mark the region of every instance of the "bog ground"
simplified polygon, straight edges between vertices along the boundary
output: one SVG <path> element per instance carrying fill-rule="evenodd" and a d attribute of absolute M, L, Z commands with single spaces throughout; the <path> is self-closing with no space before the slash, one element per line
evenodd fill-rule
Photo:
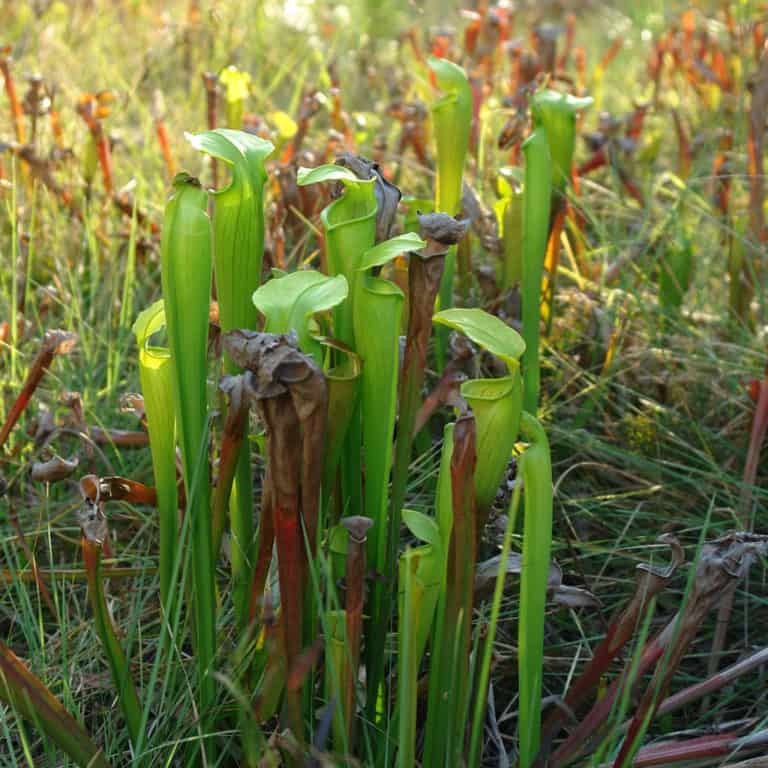
<path fill-rule="evenodd" d="M 766 551 L 766 465 L 760 454 L 768 423 L 765 162 L 768 103 L 768 18 L 758 2 L 405 2 L 91 2 L 4 3 L 0 11 L 0 578 L 0 768 L 79 766 L 471 766 L 761 766 L 768 751 Z"/>

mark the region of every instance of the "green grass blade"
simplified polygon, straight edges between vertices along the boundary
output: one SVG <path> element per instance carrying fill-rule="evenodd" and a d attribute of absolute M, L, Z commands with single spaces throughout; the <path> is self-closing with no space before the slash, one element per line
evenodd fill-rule
<path fill-rule="evenodd" d="M 140 740 L 142 717 L 142 709 L 131 674 L 129 663 L 115 632 L 109 613 L 103 589 L 101 570 L 101 544 L 82 538 L 83 558 L 88 578 L 89 597 L 97 632 L 105 653 L 122 711 L 126 721 L 132 745 L 135 749 Z"/>

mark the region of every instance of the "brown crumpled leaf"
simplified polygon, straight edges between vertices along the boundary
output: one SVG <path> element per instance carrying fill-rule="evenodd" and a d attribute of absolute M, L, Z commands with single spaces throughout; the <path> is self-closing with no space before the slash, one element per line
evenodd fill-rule
<path fill-rule="evenodd" d="M 79 458 L 76 456 L 69 460 L 64 459 L 58 456 L 55 456 L 44 462 L 33 462 L 30 475 L 32 481 L 52 483 L 65 479 L 71 475 L 79 465 Z"/>
<path fill-rule="evenodd" d="M 375 179 L 374 191 L 377 203 L 376 228 L 376 241 L 381 242 L 389 238 L 394 224 L 398 206 L 402 196 L 399 188 L 387 180 L 382 174 L 378 164 L 361 156 L 354 155 L 349 153 L 343 153 L 337 157 L 336 164 L 349 169 L 359 178 L 363 180 Z M 343 190 L 343 185 L 338 182 L 333 194 L 337 197 L 341 195 Z"/>
<path fill-rule="evenodd" d="M 103 508 L 103 504 L 100 500 L 98 494 L 98 478 L 93 475 L 87 475 L 81 479 L 80 488 L 83 499 L 83 504 L 77 512 L 77 519 L 84 537 L 89 541 L 103 545 L 108 541 L 108 530 L 107 523 Z"/>
<path fill-rule="evenodd" d="M 60 396 L 60 402 L 71 410 L 74 420 L 75 425 L 78 427 L 84 427 L 84 415 L 82 397 L 81 393 L 74 391 L 65 391 Z"/>
<path fill-rule="evenodd" d="M 38 407 L 38 414 L 34 425 L 33 441 L 36 446 L 40 446 L 47 442 L 57 429 L 53 414 L 47 406 L 41 403 Z"/>
<path fill-rule="evenodd" d="M 420 230 L 420 236 L 428 242 L 428 247 L 423 251 L 430 251 L 430 243 L 435 251 L 429 255 L 435 255 L 439 252 L 445 253 L 450 245 L 454 245 L 460 241 L 466 233 L 470 223 L 469 219 L 460 220 L 443 213 L 417 214 Z M 437 250 L 438 244 L 444 247 L 442 251 Z M 433 245 L 429 241 L 434 241 Z"/>
<path fill-rule="evenodd" d="M 129 413 L 134 414 L 139 421 L 143 422 L 146 416 L 144 401 L 142 394 L 130 392 L 122 395 L 119 402 L 119 408 L 122 413 Z"/>

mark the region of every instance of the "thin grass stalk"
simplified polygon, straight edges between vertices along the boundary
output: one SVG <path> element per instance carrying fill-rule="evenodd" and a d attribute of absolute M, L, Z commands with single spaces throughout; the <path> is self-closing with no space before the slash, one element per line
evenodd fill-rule
<path fill-rule="evenodd" d="M 10 649 L 0 640 L 0 699 L 15 711 L 17 715 L 33 723 L 54 742 L 81 768 L 109 768 L 109 764 L 102 749 L 98 748 L 78 721 L 68 713 L 61 703 Z"/>
<path fill-rule="evenodd" d="M 418 664 L 417 637 L 414 630 L 417 625 L 423 597 L 423 587 L 415 576 L 422 553 L 417 550 L 409 549 L 399 559 L 399 579 L 402 596 L 399 614 L 400 620 L 398 638 L 398 747 L 397 765 L 401 768 L 409 768 L 415 764 Z"/>
<path fill-rule="evenodd" d="M 549 447 L 544 429 L 532 415 L 524 413 L 521 422 L 521 431 L 530 444 L 521 457 L 521 472 L 525 489 L 525 511 L 520 594 L 520 617 L 518 631 L 520 694 L 520 708 L 519 731 L 521 768 L 530 768 L 538 752 L 541 726 L 541 697 L 543 670 L 544 625 L 552 533 L 552 474 Z"/>
<path fill-rule="evenodd" d="M 211 192 L 214 201 L 213 230 L 214 263 L 220 324 L 223 334 L 235 329 L 256 329 L 257 313 L 251 297 L 261 281 L 264 239 L 263 189 L 266 179 L 265 161 L 275 147 L 269 142 L 241 131 L 218 129 L 189 137 L 193 146 L 230 167 L 232 179 L 226 187 Z M 230 499 L 231 557 L 233 581 L 233 598 L 239 626 L 242 630 L 247 622 L 253 558 L 253 492 L 249 442 L 242 439 L 239 449 Z M 235 375 L 240 370 L 225 352 L 224 372 Z M 214 539 L 214 557 L 219 553 Z"/>
<path fill-rule="evenodd" d="M 105 653 L 122 711 L 125 718 L 132 747 L 136 749 L 141 737 L 142 709 L 131 673 L 129 663 L 118 639 L 111 620 L 104 593 L 101 571 L 101 562 L 102 548 L 100 543 L 90 540 L 85 534 L 82 539 L 83 559 L 88 579 L 88 592 L 97 632 Z"/>
<path fill-rule="evenodd" d="M 522 483 L 519 478 L 515 485 L 509 508 L 500 557 L 500 562 L 496 577 L 489 621 L 486 632 L 479 674 L 477 680 L 467 766 L 479 766 L 482 750 L 482 742 L 488 697 L 491 664 L 494 644 L 506 578 L 506 564 L 510 552 L 512 538 L 515 528 L 521 492 Z"/>
<path fill-rule="evenodd" d="M 177 425 L 181 450 L 187 505 L 186 514 L 190 516 L 193 578 L 193 606 L 201 717 L 209 716 L 214 700 L 214 681 L 211 674 L 216 647 L 215 638 L 216 610 L 215 606 L 209 474 L 207 458 L 208 427 L 207 420 L 207 370 L 206 357 L 212 269 L 211 248 L 211 227 L 207 212 L 207 196 L 196 180 L 186 174 L 175 176 L 173 192 L 166 206 L 161 247 L 162 282 L 171 361 Z M 213 752 L 209 739 L 206 747 Z"/>
<path fill-rule="evenodd" d="M 427 717 L 425 730 L 424 761 L 425 768 L 437 768 L 442 765 L 447 748 L 448 735 L 445 726 L 448 702 L 444 695 L 445 681 L 444 674 L 451 674 L 447 660 L 446 637 L 443 631 L 445 621 L 446 599 L 447 558 L 440 574 L 440 591 L 431 638 L 431 648 L 428 687 Z M 454 422 L 444 426 L 436 501 L 436 516 L 443 552 L 449 552 L 453 522 L 450 469 L 453 447 Z"/>
<path fill-rule="evenodd" d="M 523 337 L 526 346 L 523 358 L 523 408 L 527 413 L 535 414 L 538 406 L 540 379 L 539 349 L 541 312 L 541 291 L 544 259 L 549 226 L 552 164 L 546 133 L 538 127 L 522 145 L 525 156 L 525 193 L 523 219 L 522 319 Z"/>

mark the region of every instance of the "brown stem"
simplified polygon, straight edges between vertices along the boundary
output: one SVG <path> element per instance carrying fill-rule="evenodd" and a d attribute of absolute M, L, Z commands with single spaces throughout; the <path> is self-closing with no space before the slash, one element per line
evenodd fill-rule
<path fill-rule="evenodd" d="M 230 398 L 222 434 L 219 464 L 219 474 L 214 495 L 212 519 L 213 527 L 212 533 L 214 558 L 218 556 L 227 516 L 230 496 L 235 473 L 240 455 L 240 450 L 247 433 L 249 409 L 249 403 L 244 382 L 242 376 L 224 376 L 219 387 Z"/>
<path fill-rule="evenodd" d="M 30 368 L 21 391 L 8 412 L 5 422 L 0 430 L 0 449 L 4 445 L 11 431 L 25 410 L 42 378 L 57 354 L 67 354 L 75 345 L 77 338 L 75 334 L 60 330 L 52 330 L 45 333 L 40 350 Z"/>
<path fill-rule="evenodd" d="M 20 144 L 25 144 L 24 116 L 21 103 L 18 97 L 14 81 L 10 67 L 11 60 L 10 51 L 10 46 L 6 46 L 0 50 L 0 72 L 3 77 L 5 86 L 6 94 L 8 98 L 17 142 Z"/>

